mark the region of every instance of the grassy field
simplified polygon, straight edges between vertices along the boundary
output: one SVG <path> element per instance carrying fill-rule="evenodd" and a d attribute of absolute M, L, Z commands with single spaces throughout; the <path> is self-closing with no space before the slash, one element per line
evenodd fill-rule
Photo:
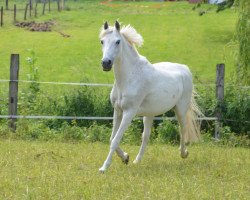
<path fill-rule="evenodd" d="M 206 144 L 202 144 L 189 147 L 190 153 L 190 157 L 184 160 L 179 157 L 178 146 L 160 145 L 149 145 L 142 162 L 137 165 L 131 163 L 127 166 L 122 164 L 120 160 L 115 155 L 110 169 L 104 174 L 99 174 L 98 169 L 101 165 L 109 149 L 108 145 L 97 143 L 92 143 L 88 144 L 82 143 L 71 143 L 35 142 L 0 140 L 0 199 L 193 199 L 249 199 L 250 195 L 249 180 L 250 182 L 249 173 L 250 166 L 249 149 L 222 147 Z M 124 147 L 133 159 L 140 148 L 137 146 L 133 146 L 125 145 Z"/>
<path fill-rule="evenodd" d="M 67 9 L 70 11 L 65 11 L 58 13 L 56 10 L 56 4 L 52 4 L 53 11 L 47 13 L 43 16 L 41 15 L 42 5 L 39 5 L 39 19 L 32 18 L 27 20 L 45 21 L 48 20 L 53 20 L 55 24 L 52 32 L 31 32 L 13 25 L 12 11 L 5 11 L 4 16 L 4 27 L 0 29 L 0 79 L 8 79 L 9 75 L 9 58 L 11 53 L 17 53 L 21 54 L 21 58 L 20 79 L 27 79 L 28 68 L 25 59 L 29 54 L 26 49 L 33 49 L 36 53 L 38 60 L 37 64 L 40 68 L 40 77 L 41 81 L 65 81 L 78 82 L 82 80 L 92 82 L 102 82 L 109 83 L 113 82 L 113 73 L 103 73 L 100 66 L 101 52 L 98 36 L 100 28 L 106 19 L 112 23 L 117 19 L 125 24 L 132 24 L 145 39 L 145 45 L 139 49 L 140 53 L 145 56 L 152 62 L 169 61 L 183 63 L 189 65 L 194 75 L 203 82 L 214 82 L 215 78 L 215 65 L 222 62 L 226 62 L 226 75 L 228 80 L 231 76 L 231 72 L 233 71 L 234 59 L 230 53 L 232 48 L 227 45 L 233 37 L 237 17 L 237 13 L 232 9 L 219 13 L 215 13 L 215 7 L 208 5 L 204 5 L 203 9 L 211 8 L 203 17 L 199 16 L 197 11 L 192 10 L 193 5 L 186 2 L 180 2 L 176 3 L 168 2 L 114 2 L 103 4 L 98 1 L 87 2 L 85 1 L 67 2 Z M 18 10 L 17 20 L 22 21 L 23 17 L 23 10 Z M 65 39 L 58 31 L 71 36 Z M 24 3 L 18 3 L 18 8 L 24 8 Z M 0 5 L 4 5 L 5 1 L 1 0 Z M 12 0 L 9 7 L 13 6 Z"/>

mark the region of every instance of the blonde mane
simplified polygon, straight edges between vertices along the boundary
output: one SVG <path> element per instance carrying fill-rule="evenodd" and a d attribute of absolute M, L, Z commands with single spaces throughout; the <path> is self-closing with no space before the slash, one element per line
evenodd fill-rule
<path fill-rule="evenodd" d="M 142 36 L 139 34 L 137 32 L 132 26 L 128 25 L 127 26 L 123 26 L 120 32 L 126 39 L 128 42 L 137 46 L 140 47 L 142 46 L 144 41 L 143 40 Z"/>
<path fill-rule="evenodd" d="M 143 40 L 142 36 L 138 33 L 137 32 L 131 25 L 126 25 L 128 26 L 123 26 L 120 31 L 121 35 L 123 35 L 126 40 L 132 45 L 136 45 L 136 46 L 140 47 L 142 46 L 144 41 Z M 100 32 L 99 38 L 103 38 L 106 34 L 110 33 L 115 30 L 115 27 L 110 27 L 106 30 L 105 30 L 102 28 Z"/>

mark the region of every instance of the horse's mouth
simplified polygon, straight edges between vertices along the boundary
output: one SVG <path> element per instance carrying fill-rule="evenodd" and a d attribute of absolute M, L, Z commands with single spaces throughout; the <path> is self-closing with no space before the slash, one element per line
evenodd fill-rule
<path fill-rule="evenodd" d="M 103 71 L 106 71 L 107 72 L 111 70 L 112 66 L 108 67 L 103 67 Z"/>

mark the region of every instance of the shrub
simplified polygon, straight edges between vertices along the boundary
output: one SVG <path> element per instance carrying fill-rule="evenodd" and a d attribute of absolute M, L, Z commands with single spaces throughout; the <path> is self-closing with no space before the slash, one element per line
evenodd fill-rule
<path fill-rule="evenodd" d="M 250 123 L 249 118 L 250 120 L 250 97 L 247 89 L 246 89 L 238 87 L 231 88 L 233 87 L 227 87 L 225 93 L 225 98 L 223 106 L 223 123 L 225 126 L 229 126 L 233 132 L 237 133 L 237 135 L 243 134 L 248 135 L 249 138 L 250 136 L 250 131 L 249 133 L 250 127 Z"/>
<path fill-rule="evenodd" d="M 138 119 L 134 119 L 136 120 L 133 120 L 127 131 L 125 133 L 123 137 L 123 141 L 124 143 L 128 143 L 137 145 L 141 144 L 141 141 L 143 129 L 143 125 L 142 120 Z"/>
<path fill-rule="evenodd" d="M 177 125 L 168 120 L 164 120 L 163 122 L 159 124 L 156 130 L 157 134 L 157 138 L 156 140 L 161 143 L 165 143 L 178 144 L 180 140 L 180 138 L 178 129 Z"/>

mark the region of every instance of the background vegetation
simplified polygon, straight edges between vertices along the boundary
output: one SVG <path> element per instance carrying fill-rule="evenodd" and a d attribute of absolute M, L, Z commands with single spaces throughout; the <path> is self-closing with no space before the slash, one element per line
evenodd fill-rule
<path fill-rule="evenodd" d="M 239 17 L 237 25 L 236 34 L 236 40 L 239 47 L 237 53 L 236 51 L 237 59 L 236 65 L 237 69 L 237 82 L 242 84 L 245 85 L 250 85 L 250 37 L 249 39 L 250 31 L 250 26 L 249 22 L 250 18 L 250 2 L 246 0 L 239 0 Z"/>
<path fill-rule="evenodd" d="M 2 61 L 0 79 L 8 79 L 9 57 L 10 53 L 21 53 L 20 79 L 35 81 L 60 81 L 113 83 L 113 74 L 102 72 L 99 62 L 101 55 L 98 33 L 104 19 L 112 22 L 119 17 L 125 25 L 131 23 L 143 35 L 145 42 L 144 48 L 139 49 L 140 53 L 148 57 L 151 62 L 170 61 L 188 64 L 194 75 L 194 80 L 199 95 L 198 102 L 206 116 L 213 116 L 216 106 L 214 86 L 202 85 L 215 82 L 215 64 L 225 61 L 226 67 L 226 94 L 223 106 L 223 121 L 226 132 L 249 136 L 250 125 L 249 120 L 250 107 L 249 90 L 241 87 L 233 87 L 235 67 L 235 56 L 238 46 L 233 43 L 237 18 L 237 13 L 232 10 L 216 13 L 216 6 L 208 5 L 202 5 L 208 8 L 206 15 L 202 16 L 192 9 L 193 5 L 183 2 L 174 3 L 136 2 L 131 3 L 121 2 L 100 3 L 99 1 L 94 2 L 80 1 L 67 1 L 64 12 L 57 12 L 55 2 L 51 7 L 51 12 L 44 15 L 39 14 L 38 18 L 33 17 L 29 20 L 43 21 L 52 20 L 55 24 L 51 32 L 32 32 L 13 26 L 11 10 L 5 12 L 4 19 L 4 26 L 1 30 L 0 56 Z M 48 115 L 71 116 L 112 116 L 112 108 L 109 102 L 109 96 L 110 88 L 102 88 L 67 86 L 43 85 L 35 83 L 19 85 L 19 115 Z M 104 130 L 110 131 L 111 121 L 85 121 L 42 120 L 35 123 L 31 120 L 20 120 L 20 136 L 23 130 L 29 131 L 28 138 L 46 138 L 45 135 L 71 128 L 78 131 L 68 131 L 73 135 L 68 137 L 86 139 L 79 127 L 89 128 L 95 126 L 105 126 Z M 155 122 L 154 140 L 174 143 L 178 143 L 177 124 L 162 122 Z M 124 141 L 138 143 L 142 127 L 141 122 L 137 121 L 129 136 Z M 0 114 L 7 114 L 7 84 L 1 84 Z M 202 127 L 204 131 L 213 134 L 214 130 L 214 124 L 210 122 L 203 122 Z M 101 140 L 96 134 L 92 134 L 95 141 L 108 141 L 108 133 Z M 23 10 L 19 10 L 17 20 L 22 21 Z M 19 8 L 23 8 L 23 2 L 15 2 Z M 22 124 L 26 124 L 30 131 L 23 128 Z M 71 37 L 62 37 L 61 33 L 67 34 Z M 166 116 L 172 116 L 174 112 L 169 112 Z M 239 21 L 237 30 L 241 30 Z M 3 131 L 4 136 L 9 131 Z M 133 137 L 134 132 L 139 133 Z M 45 128 L 44 134 L 41 127 Z M 99 14 L 93 16 L 94 12 Z M 243 144 L 241 138 L 239 143 Z"/>

